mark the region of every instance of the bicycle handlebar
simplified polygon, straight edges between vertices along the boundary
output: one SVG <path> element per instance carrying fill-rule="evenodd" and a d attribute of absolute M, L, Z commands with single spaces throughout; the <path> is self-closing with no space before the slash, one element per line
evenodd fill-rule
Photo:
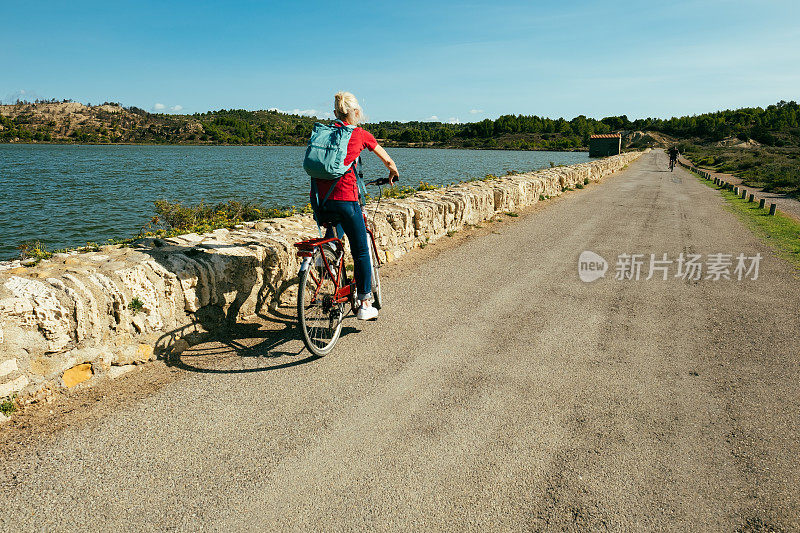
<path fill-rule="evenodd" d="M 374 185 L 378 186 L 387 185 L 391 185 L 396 182 L 399 181 L 399 177 L 397 177 L 393 180 L 388 179 L 390 178 L 385 177 L 384 178 L 380 178 L 367 182 L 367 185 Z"/>

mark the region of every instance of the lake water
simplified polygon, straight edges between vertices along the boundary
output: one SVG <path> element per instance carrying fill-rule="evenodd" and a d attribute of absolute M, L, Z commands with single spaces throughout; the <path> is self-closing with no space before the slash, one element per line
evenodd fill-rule
<path fill-rule="evenodd" d="M 305 147 L 249 147 L 42 145 L 0 145 L 0 259 L 16 258 L 18 245 L 26 240 L 39 239 L 50 249 L 83 245 L 87 242 L 103 242 L 112 237 L 130 237 L 154 216 L 153 201 L 161 199 L 190 203 L 212 203 L 230 200 L 255 200 L 271 206 L 304 205 L 308 202 L 309 180 L 301 166 Z M 574 164 L 590 160 L 586 152 L 554 152 L 391 148 L 390 153 L 401 171 L 401 184 L 416 185 L 422 180 L 438 185 L 487 174 L 503 175 L 507 170 L 526 171 L 548 167 L 551 161 L 557 164 Z M 373 154 L 364 154 L 365 179 L 373 179 L 388 174 L 381 163 Z"/>

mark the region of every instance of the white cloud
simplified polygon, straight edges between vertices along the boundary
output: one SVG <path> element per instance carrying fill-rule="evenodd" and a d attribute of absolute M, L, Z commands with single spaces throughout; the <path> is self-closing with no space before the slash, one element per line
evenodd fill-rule
<path fill-rule="evenodd" d="M 270 108 L 269 111 L 274 111 L 285 114 L 290 114 L 313 117 L 326 118 L 331 118 L 334 116 L 329 112 L 325 112 L 321 113 L 315 109 L 301 109 L 297 108 L 289 110 L 284 110 L 276 108 Z"/>
<path fill-rule="evenodd" d="M 450 117 L 447 122 L 450 124 L 459 124 L 461 123 L 459 119 L 456 117 Z"/>
<path fill-rule="evenodd" d="M 426 121 L 433 122 L 435 122 L 439 121 L 439 117 L 437 115 L 433 115 L 424 120 Z"/>
<path fill-rule="evenodd" d="M 183 108 L 181 105 L 175 105 L 170 108 L 170 110 L 173 112 L 179 112 L 184 109 Z"/>
<path fill-rule="evenodd" d="M 155 103 L 153 106 L 153 110 L 157 112 L 159 112 L 163 111 L 166 107 L 164 104 L 160 103 Z"/>
<path fill-rule="evenodd" d="M 483 110 L 481 109 L 472 109 L 468 112 L 471 114 L 478 114 L 483 113 Z"/>
<path fill-rule="evenodd" d="M 5 103 L 13 103 L 19 100 L 32 102 L 40 98 L 38 94 L 34 91 L 22 89 L 16 91 L 5 96 L 6 97 L 1 100 Z"/>

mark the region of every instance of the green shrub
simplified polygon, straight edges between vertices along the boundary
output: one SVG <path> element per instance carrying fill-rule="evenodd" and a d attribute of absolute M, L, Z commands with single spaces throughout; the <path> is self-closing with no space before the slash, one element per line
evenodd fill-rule
<path fill-rule="evenodd" d="M 138 297 L 134 297 L 128 304 L 128 309 L 132 311 L 134 315 L 135 315 L 144 310 L 144 305 L 142 301 Z"/>
<path fill-rule="evenodd" d="M 20 253 L 20 259 L 24 260 L 29 259 L 34 259 L 34 264 L 38 264 L 42 259 L 48 259 L 53 256 L 53 252 L 47 250 L 46 246 L 40 240 L 30 240 L 32 241 L 27 241 L 18 246 Z"/>
<path fill-rule="evenodd" d="M 439 188 L 439 186 L 433 185 L 429 183 L 424 181 L 420 181 L 419 184 L 416 189 L 418 191 L 424 191 L 435 190 Z"/>
<path fill-rule="evenodd" d="M 412 195 L 416 192 L 416 188 L 409 186 L 404 186 L 397 185 L 390 187 L 386 188 L 383 192 L 383 196 L 390 198 L 401 199 L 408 197 Z"/>
<path fill-rule="evenodd" d="M 17 405 L 15 399 L 16 395 L 1 401 L 0 404 L 0 413 L 6 416 L 9 416 L 17 410 Z"/>

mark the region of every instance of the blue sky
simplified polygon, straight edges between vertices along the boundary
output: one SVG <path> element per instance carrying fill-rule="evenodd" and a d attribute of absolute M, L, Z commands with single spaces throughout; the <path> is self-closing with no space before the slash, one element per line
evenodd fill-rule
<path fill-rule="evenodd" d="M 16 97 L 69 98 L 82 102 L 116 101 L 150 110 L 197 112 L 225 108 L 298 110 L 322 115 L 332 109 L 332 95 L 338 90 L 354 91 L 370 120 L 456 120 L 464 122 L 514 113 L 570 118 L 580 114 L 595 117 L 626 114 L 631 118 L 681 115 L 800 99 L 800 3 L 795 0 L 716 0 L 645 2 L 608 1 L 348 2 L 207 2 L 195 1 L 45 2 L 36 1 L 5 3 L 0 8 L 0 97 L 5 103 Z"/>

